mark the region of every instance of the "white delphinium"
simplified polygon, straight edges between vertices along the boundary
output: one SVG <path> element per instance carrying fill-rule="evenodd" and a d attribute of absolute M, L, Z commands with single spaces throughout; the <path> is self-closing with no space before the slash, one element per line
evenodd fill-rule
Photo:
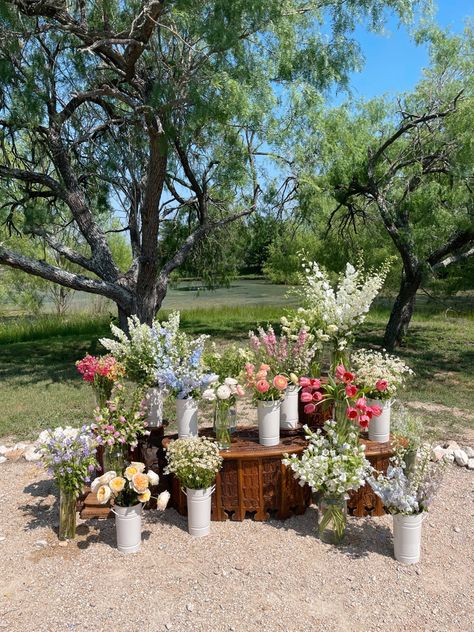
<path fill-rule="evenodd" d="M 365 457 L 365 446 L 358 444 L 356 433 L 350 434 L 346 441 L 341 441 L 336 430 L 336 421 L 330 420 L 324 426 L 325 435 L 319 430 L 315 433 L 311 432 L 307 426 L 304 427 L 309 444 L 299 459 L 297 455 L 287 456 L 281 461 L 291 469 L 302 487 L 307 483 L 313 491 L 320 491 L 324 494 L 338 496 L 345 496 L 349 490 L 356 490 L 364 484 L 373 469 Z"/>
<path fill-rule="evenodd" d="M 363 323 L 373 301 L 383 286 L 389 267 L 389 263 L 384 263 L 378 271 L 371 270 L 366 273 L 347 263 L 344 274 L 340 278 L 336 288 L 332 287 L 327 273 L 315 262 L 307 262 L 303 261 L 304 272 L 301 276 L 301 286 L 298 290 L 298 294 L 302 297 L 305 307 L 298 309 L 300 316 L 306 319 L 314 328 L 318 328 L 333 341 L 334 347 L 342 351 L 353 338 L 356 327 Z"/>
<path fill-rule="evenodd" d="M 352 366 L 357 375 L 357 380 L 359 385 L 366 390 L 367 396 L 374 399 L 389 399 L 395 397 L 398 391 L 404 386 L 406 379 L 415 373 L 399 357 L 389 354 L 385 350 L 379 351 L 367 349 L 360 349 L 353 353 L 351 357 Z"/>

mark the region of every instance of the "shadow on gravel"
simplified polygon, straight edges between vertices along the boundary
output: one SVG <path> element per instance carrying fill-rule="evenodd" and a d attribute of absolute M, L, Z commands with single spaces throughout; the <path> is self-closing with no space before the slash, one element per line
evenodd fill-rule
<path fill-rule="evenodd" d="M 25 526 L 25 531 L 47 527 L 51 528 L 57 532 L 57 524 L 59 520 L 59 498 L 57 495 L 57 489 L 53 481 L 49 479 L 36 481 L 26 486 L 23 492 L 39 500 L 32 500 L 32 502 L 22 505 L 19 508 L 28 520 Z M 54 494 L 54 501 L 50 498 Z"/>
<path fill-rule="evenodd" d="M 76 532 L 78 537 L 77 544 L 78 549 L 84 550 L 93 545 L 100 543 L 105 544 L 114 549 L 117 548 L 115 525 L 115 519 L 93 519 L 78 526 Z M 142 530 L 142 541 L 148 540 L 153 533 L 148 530 Z"/>

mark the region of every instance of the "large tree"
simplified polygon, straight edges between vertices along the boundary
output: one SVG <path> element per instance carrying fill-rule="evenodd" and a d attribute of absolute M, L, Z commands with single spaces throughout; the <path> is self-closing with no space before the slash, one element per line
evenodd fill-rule
<path fill-rule="evenodd" d="M 314 159 L 311 187 L 316 188 L 327 207 L 328 196 L 333 200 L 332 211 L 329 215 L 329 225 L 347 238 L 362 225 L 382 225 L 399 255 L 402 266 L 400 285 L 385 332 L 384 344 L 389 350 L 401 344 L 412 316 L 418 289 L 434 276 L 444 274 L 449 267 L 465 261 L 474 254 L 474 69 L 472 54 L 474 37 L 468 28 L 463 36 L 453 36 L 434 30 L 420 33 L 419 37 L 431 43 L 431 65 L 413 92 L 402 96 L 395 102 L 379 99 L 355 106 L 347 105 L 329 112 L 315 114 L 321 133 L 304 146 L 308 151 L 310 144 Z M 371 248 L 378 248 L 375 238 Z M 302 174 L 308 168 L 306 159 Z"/>
<path fill-rule="evenodd" d="M 358 23 L 367 19 L 374 28 L 381 25 L 385 8 L 389 7 L 405 19 L 418 0 L 153 0 L 129 1 L 2 0 L 0 8 L 0 55 L 1 87 L 0 110 L 0 175 L 4 234 L 0 249 L 0 262 L 73 289 L 104 295 L 116 302 L 123 325 L 128 314 L 136 313 L 142 321 L 150 322 L 165 296 L 169 275 L 182 264 L 195 246 L 213 232 L 254 211 L 264 190 L 260 162 L 263 154 L 271 154 L 272 136 L 289 97 L 286 90 L 324 90 L 335 82 L 343 82 L 359 60 L 359 51 L 351 36 Z M 10 247 L 7 234 L 17 232 L 43 241 L 48 247 L 83 270 L 81 274 L 26 255 Z M 118 218 L 129 239 L 132 263 L 124 273 L 113 258 L 108 236 Z M 160 230 L 166 222 L 177 222 L 185 213 L 188 230 L 173 252 L 164 258 L 160 250 Z M 74 232 L 77 248 L 65 244 L 63 231 Z"/>

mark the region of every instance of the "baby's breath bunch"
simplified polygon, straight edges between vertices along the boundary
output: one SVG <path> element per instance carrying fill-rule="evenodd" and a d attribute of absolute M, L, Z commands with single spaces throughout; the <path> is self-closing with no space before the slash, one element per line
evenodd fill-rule
<path fill-rule="evenodd" d="M 173 473 L 178 479 L 182 487 L 192 489 L 207 489 L 214 483 L 216 476 L 222 465 L 223 460 L 219 453 L 219 448 L 216 442 L 206 437 L 193 437 L 195 438 L 178 439 L 171 442 L 168 447 L 166 456 L 168 464 L 165 470 L 165 474 Z"/>

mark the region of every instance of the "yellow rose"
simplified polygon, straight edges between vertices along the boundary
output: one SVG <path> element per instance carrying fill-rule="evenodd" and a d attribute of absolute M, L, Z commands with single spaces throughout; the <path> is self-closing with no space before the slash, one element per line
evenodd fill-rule
<path fill-rule="evenodd" d="M 125 478 L 121 477 L 115 477 L 109 482 L 109 486 L 113 493 L 116 494 L 120 493 L 124 488 L 126 482 Z"/>
<path fill-rule="evenodd" d="M 147 489 L 147 490 L 138 496 L 138 500 L 141 502 L 145 503 L 149 501 L 151 496 L 151 493 L 149 489 Z"/>
<path fill-rule="evenodd" d="M 132 478 L 132 487 L 136 493 L 141 494 L 145 492 L 148 489 L 149 483 L 148 477 L 144 474 L 140 473 L 136 473 Z"/>
<path fill-rule="evenodd" d="M 130 462 L 130 466 L 136 468 L 137 472 L 142 473 L 144 472 L 145 468 L 146 467 L 144 463 L 140 462 L 132 462 L 134 461 Z"/>
<path fill-rule="evenodd" d="M 132 480 L 134 475 L 140 472 L 138 470 L 135 466 L 131 465 L 125 469 L 124 475 L 126 479 L 130 481 Z"/>
<path fill-rule="evenodd" d="M 107 485 L 103 485 L 98 488 L 98 489 L 96 493 L 98 502 L 101 504 L 105 504 L 109 501 L 111 494 L 111 490 L 109 486 Z"/>

